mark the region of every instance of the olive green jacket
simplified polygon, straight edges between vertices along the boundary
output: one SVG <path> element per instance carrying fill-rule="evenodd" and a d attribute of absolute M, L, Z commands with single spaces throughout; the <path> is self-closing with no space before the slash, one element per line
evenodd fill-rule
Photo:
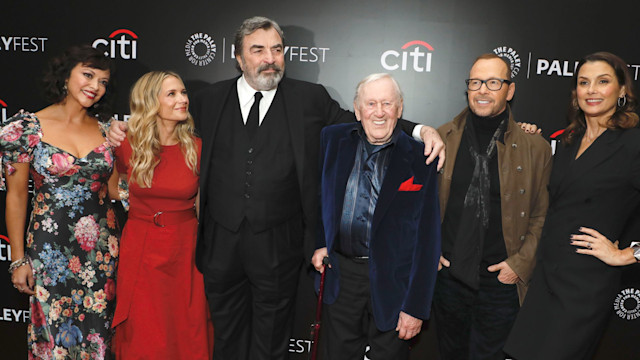
<path fill-rule="evenodd" d="M 502 228 L 505 245 L 508 256 L 507 263 L 520 279 L 517 284 L 520 304 L 523 300 L 535 265 L 535 255 L 545 218 L 549 199 L 547 187 L 551 170 L 552 159 L 550 144 L 540 135 L 525 134 L 514 121 L 510 108 L 508 106 L 509 118 L 507 128 L 504 134 L 504 143 L 497 141 L 497 147 L 501 200 Z M 465 108 L 454 120 L 441 126 L 438 131 L 446 145 L 446 161 L 439 177 L 439 192 L 441 215 L 443 220 L 450 193 L 453 170 L 469 110 Z"/>

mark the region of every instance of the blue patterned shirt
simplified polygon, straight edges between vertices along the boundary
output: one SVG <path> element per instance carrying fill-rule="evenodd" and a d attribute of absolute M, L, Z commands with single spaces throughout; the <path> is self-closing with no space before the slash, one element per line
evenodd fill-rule
<path fill-rule="evenodd" d="M 371 237 L 371 226 L 377 202 L 387 168 L 389 164 L 394 145 L 401 131 L 396 127 L 389 143 L 381 145 L 372 145 L 368 141 L 361 125 L 352 131 L 352 136 L 358 137 L 358 144 L 355 156 L 355 161 L 348 180 L 345 193 L 340 226 L 339 239 L 337 249 L 339 253 L 349 257 L 369 257 L 369 244 Z"/>

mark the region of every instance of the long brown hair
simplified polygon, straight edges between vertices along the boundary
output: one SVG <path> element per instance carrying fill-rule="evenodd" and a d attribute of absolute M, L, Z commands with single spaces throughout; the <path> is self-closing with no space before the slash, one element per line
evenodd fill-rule
<path fill-rule="evenodd" d="M 635 111 L 637 104 L 637 100 L 633 86 L 633 81 L 629 72 L 626 62 L 619 57 L 609 52 L 597 52 L 586 56 L 578 63 L 572 82 L 571 101 L 569 106 L 568 119 L 569 123 L 562 136 L 562 141 L 567 144 L 571 144 L 574 140 L 585 132 L 586 128 L 586 122 L 584 113 L 578 104 L 577 97 L 578 74 L 581 68 L 585 63 L 590 62 L 603 61 L 610 65 L 613 69 L 620 86 L 625 86 L 626 101 L 623 106 L 617 106 L 616 111 L 607 122 L 606 126 L 611 129 L 627 129 L 637 126 L 639 118 Z"/>

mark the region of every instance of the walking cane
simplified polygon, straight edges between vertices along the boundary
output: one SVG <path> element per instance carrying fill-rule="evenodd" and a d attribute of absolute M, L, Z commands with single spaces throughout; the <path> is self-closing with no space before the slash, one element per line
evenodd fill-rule
<path fill-rule="evenodd" d="M 323 300 L 324 283 L 325 279 L 327 265 L 329 264 L 329 258 L 324 256 L 323 263 L 323 271 L 321 275 L 319 287 L 318 297 L 315 322 L 311 326 L 311 336 L 313 337 L 313 341 L 311 351 L 311 360 L 316 360 L 317 356 L 318 342 L 321 323 L 321 319 Z"/>

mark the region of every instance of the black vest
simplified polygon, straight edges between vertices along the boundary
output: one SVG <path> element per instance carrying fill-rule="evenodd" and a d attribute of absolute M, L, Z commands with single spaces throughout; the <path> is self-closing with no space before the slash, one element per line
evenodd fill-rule
<path fill-rule="evenodd" d="M 281 92 L 277 92 L 275 97 L 253 140 L 249 139 L 241 114 L 237 90 L 229 96 L 222 112 L 221 120 L 213 140 L 213 147 L 209 177 L 210 181 L 208 203 L 214 220 L 229 230 L 237 231 L 242 221 L 246 218 L 254 232 L 260 232 L 283 222 L 302 211 L 300 194 L 288 124 L 286 119 L 284 103 Z"/>

